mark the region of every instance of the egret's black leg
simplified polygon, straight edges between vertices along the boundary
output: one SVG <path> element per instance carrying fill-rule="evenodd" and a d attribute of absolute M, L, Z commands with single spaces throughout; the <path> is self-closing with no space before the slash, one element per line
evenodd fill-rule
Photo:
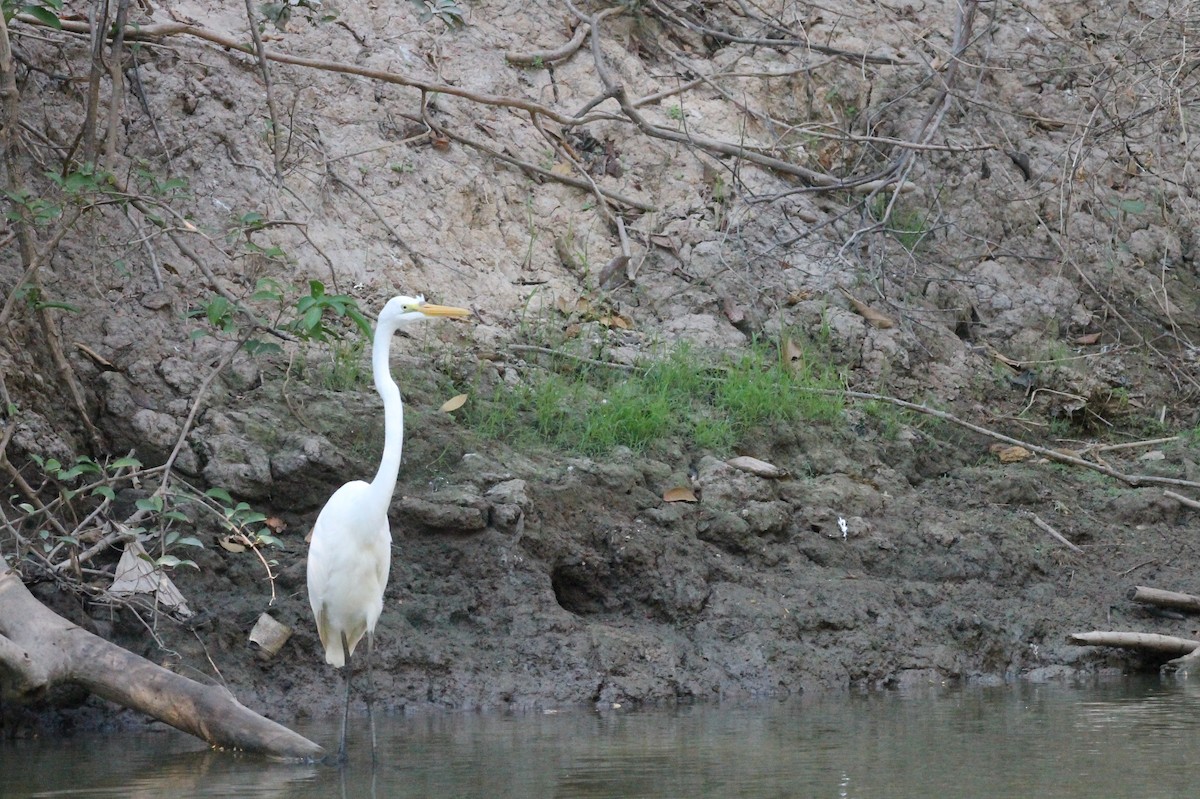
<path fill-rule="evenodd" d="M 341 641 L 345 657 L 346 683 L 345 704 L 341 730 L 340 745 L 337 759 L 338 765 L 344 765 L 348 760 L 346 743 L 352 679 L 352 668 L 350 650 L 344 631 L 341 636 Z"/>
<path fill-rule="evenodd" d="M 372 765 L 376 766 L 377 762 L 376 729 L 373 714 L 373 706 L 374 692 L 372 676 L 373 644 L 373 631 L 367 631 L 367 687 L 365 698 L 368 715 L 371 736 L 372 758 Z"/>

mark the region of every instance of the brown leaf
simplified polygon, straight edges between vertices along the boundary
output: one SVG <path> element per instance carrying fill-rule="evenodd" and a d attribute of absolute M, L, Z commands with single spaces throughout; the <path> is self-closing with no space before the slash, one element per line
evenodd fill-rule
<path fill-rule="evenodd" d="M 1014 445 L 1000 448 L 996 453 L 1000 462 L 1006 464 L 1026 461 L 1032 458 L 1032 453 L 1028 450 L 1020 446 Z"/>
<path fill-rule="evenodd" d="M 1084 346 L 1093 345 L 1099 342 L 1102 334 L 1099 331 L 1094 333 L 1085 334 L 1075 337 L 1074 344 Z"/>
<path fill-rule="evenodd" d="M 440 407 L 440 411 L 448 413 L 456 410 L 462 407 L 466 402 L 468 398 L 468 394 L 464 393 L 455 396 L 444 402 Z"/>
<path fill-rule="evenodd" d="M 880 329 L 889 329 L 894 327 L 895 323 L 891 318 L 867 305 L 844 289 L 842 289 L 843 294 L 847 297 L 854 309 L 862 316 L 873 326 Z"/>
<path fill-rule="evenodd" d="M 675 238 L 671 236 L 660 234 L 650 235 L 650 242 L 657 246 L 675 253 L 679 251 L 680 247 Z"/>
<path fill-rule="evenodd" d="M 677 486 L 666 491 L 663 496 L 664 501 L 669 502 L 698 502 L 698 499 L 693 491 L 689 488 L 685 486 Z"/>
<path fill-rule="evenodd" d="M 231 540 L 227 535 L 218 539 L 219 545 L 227 551 L 234 553 L 242 553 L 246 551 L 246 546 Z"/>
<path fill-rule="evenodd" d="M 793 339 L 789 338 L 785 340 L 783 353 L 786 362 L 790 368 L 794 368 L 803 364 L 803 350 Z"/>
<path fill-rule="evenodd" d="M 788 306 L 793 306 L 801 302 L 811 299 L 814 295 L 812 291 L 807 289 L 803 289 L 792 292 L 785 301 Z"/>
<path fill-rule="evenodd" d="M 269 517 L 264 522 L 265 525 L 273 531 L 271 532 L 278 534 L 282 532 L 287 528 L 287 523 L 278 517 Z"/>

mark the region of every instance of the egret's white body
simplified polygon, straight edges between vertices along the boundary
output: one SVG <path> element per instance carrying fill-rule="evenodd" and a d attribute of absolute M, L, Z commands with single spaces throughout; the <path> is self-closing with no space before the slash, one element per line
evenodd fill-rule
<path fill-rule="evenodd" d="M 382 399 L 385 413 L 385 439 L 380 466 L 372 482 L 352 481 L 340 487 L 321 510 L 313 529 L 307 561 L 307 587 L 326 661 L 335 667 L 347 666 L 346 702 L 338 761 L 345 762 L 346 720 L 348 716 L 351 670 L 347 665 L 364 634 L 368 642 L 368 677 L 367 708 L 371 715 L 370 662 L 374 630 L 381 613 L 390 567 L 391 536 L 387 512 L 395 486 L 402 453 L 403 433 L 403 407 L 400 391 L 390 374 L 390 342 L 395 331 L 407 322 L 439 316 L 466 317 L 471 313 L 466 309 L 428 304 L 420 297 L 397 297 L 388 301 L 380 315 L 373 342 L 372 361 L 375 386 Z M 373 757 L 375 749 L 373 715 L 371 719 Z"/>

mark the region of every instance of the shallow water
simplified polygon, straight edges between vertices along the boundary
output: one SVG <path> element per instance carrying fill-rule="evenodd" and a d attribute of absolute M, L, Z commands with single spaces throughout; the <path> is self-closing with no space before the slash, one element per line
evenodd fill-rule
<path fill-rule="evenodd" d="M 988 797 L 1178 797 L 1193 794 L 1200 772 L 1200 684 L 1124 681 L 1086 689 L 1022 685 L 998 688 L 804 698 L 783 702 L 647 710 L 565 711 L 556 713 L 390 716 L 379 718 L 380 765 L 372 771 L 365 717 L 352 718 L 351 763 L 346 769 L 290 764 L 208 751 L 198 741 L 174 732 L 77 736 L 66 740 L 17 741 L 0 744 L 0 797 L 69 797 L 511 797 L 881 797 Z M 307 736 L 336 749 L 337 723 L 302 725 Z"/>

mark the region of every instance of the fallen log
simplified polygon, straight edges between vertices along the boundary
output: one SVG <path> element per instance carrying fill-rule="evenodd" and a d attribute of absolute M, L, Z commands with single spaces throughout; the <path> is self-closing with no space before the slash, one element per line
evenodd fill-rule
<path fill-rule="evenodd" d="M 245 707 L 223 687 L 198 683 L 149 661 L 95 635 L 61 617 L 38 601 L 5 562 L 0 558 L 0 699 L 27 700 L 38 697 L 54 684 L 74 683 L 105 699 L 149 715 L 219 748 L 308 760 L 322 757 L 323 747 Z"/>
<path fill-rule="evenodd" d="M 1182 593 L 1142 586 L 1137 586 L 1130 589 L 1127 595 L 1130 600 L 1141 603 L 1193 613 L 1200 613 L 1200 597 Z"/>
<path fill-rule="evenodd" d="M 1178 656 L 1188 654 L 1200 647 L 1200 641 L 1158 634 L 1114 631 L 1095 631 L 1091 632 L 1071 634 L 1067 639 L 1073 644 L 1085 646 L 1109 646 Z"/>

